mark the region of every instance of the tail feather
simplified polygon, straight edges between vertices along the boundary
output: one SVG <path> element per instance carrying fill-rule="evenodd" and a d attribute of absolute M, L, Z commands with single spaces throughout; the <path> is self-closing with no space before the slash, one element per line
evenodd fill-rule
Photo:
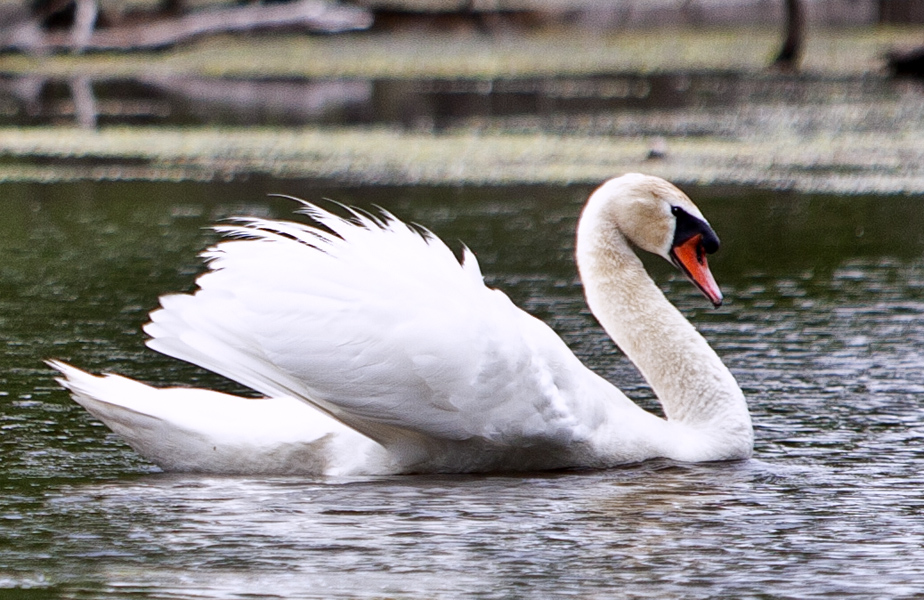
<path fill-rule="evenodd" d="M 355 432 L 292 398 L 244 398 L 202 389 L 176 388 L 160 389 L 117 375 L 93 375 L 60 361 L 51 360 L 46 363 L 61 374 L 56 381 L 71 392 L 73 399 L 123 439 L 138 453 L 167 471 L 220 473 L 275 474 L 321 474 L 331 472 L 334 458 L 340 463 L 364 458 L 361 449 L 372 443 Z M 331 452 L 335 444 L 349 444 L 357 452 Z"/>
<path fill-rule="evenodd" d="M 121 376 L 111 374 L 102 376 L 93 375 L 63 362 L 49 359 L 46 364 L 61 373 L 62 377 L 57 377 L 56 381 L 71 392 L 73 399 L 93 414 L 108 424 L 110 419 L 118 420 L 121 411 L 128 411 L 155 419 L 155 416 L 147 413 L 138 404 L 137 399 L 155 392 L 154 388 Z"/>
<path fill-rule="evenodd" d="M 125 441 L 138 453 L 167 470 L 185 471 L 196 469 L 188 468 L 196 458 L 171 449 L 196 447 L 203 448 L 207 445 L 202 438 L 175 426 L 171 427 L 164 419 L 145 407 L 144 399 L 157 391 L 149 386 L 117 375 L 96 376 L 59 361 L 50 360 L 45 363 L 63 375 L 55 380 L 70 392 L 73 399 Z M 182 444 L 170 439 L 179 436 L 186 439 Z"/>

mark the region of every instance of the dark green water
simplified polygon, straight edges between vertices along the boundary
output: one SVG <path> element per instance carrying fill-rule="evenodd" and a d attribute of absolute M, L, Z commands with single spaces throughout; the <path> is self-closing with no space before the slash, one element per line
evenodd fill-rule
<path fill-rule="evenodd" d="M 812 197 L 740 190 L 689 190 L 724 242 L 711 264 L 729 302 L 715 311 L 667 265 L 648 261 L 655 277 L 722 355 L 748 395 L 758 437 L 753 461 L 695 466 L 657 462 L 604 472 L 508 476 L 413 477 L 325 480 L 177 476 L 160 473 L 70 400 L 41 360 L 60 357 L 88 370 L 111 370 L 159 385 L 190 384 L 238 391 L 232 383 L 145 350 L 140 328 L 161 293 L 189 290 L 201 266 L 196 254 L 217 238 L 206 227 L 233 214 L 287 217 L 294 204 L 266 196 L 271 192 L 385 207 L 406 220 L 422 223 L 452 244 L 460 239 L 476 252 L 490 284 L 504 289 L 518 304 L 552 324 L 583 359 L 648 407 L 653 400 L 630 364 L 610 345 L 585 308 L 571 258 L 575 219 L 589 188 L 326 188 L 305 182 L 253 180 L 231 184 L 87 183 L 48 186 L 0 184 L 0 514 L 0 597 L 236 598 L 273 596 L 291 598 L 538 598 L 571 596 L 585 598 L 887 598 L 916 597 L 924 587 L 924 234 L 922 199 L 906 197 Z"/>

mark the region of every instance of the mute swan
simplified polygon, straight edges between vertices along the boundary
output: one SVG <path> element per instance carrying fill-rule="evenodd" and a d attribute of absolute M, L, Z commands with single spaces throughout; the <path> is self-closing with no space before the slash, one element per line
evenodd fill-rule
<path fill-rule="evenodd" d="M 632 246 L 657 254 L 675 264 L 716 307 L 723 299 L 708 267 L 705 254 L 718 250 L 719 240 L 696 206 L 678 188 L 656 177 L 630 173 L 606 182 L 590 196 L 578 224 L 576 257 L 589 307 L 615 342 L 636 365 L 659 397 L 666 420 L 643 410 L 616 388 L 584 366 L 548 326 L 515 307 L 504 293 L 485 287 L 476 258 L 465 248 L 462 264 L 433 234 L 408 227 L 385 211 L 379 218 L 355 210 L 347 220 L 306 202 L 303 210 L 316 225 L 248 218 L 218 229 L 230 238 L 203 253 L 210 270 L 199 278 L 196 293 L 164 296 L 145 328 L 149 347 L 228 377 L 267 396 L 253 400 L 198 389 L 157 389 L 116 375 L 94 376 L 56 360 L 48 363 L 64 376 L 58 380 L 83 405 L 140 453 L 166 470 L 223 473 L 355 474 L 600 468 L 661 457 L 682 461 L 742 460 L 752 454 L 753 432 L 745 399 L 733 376 L 703 338 L 652 282 Z"/>

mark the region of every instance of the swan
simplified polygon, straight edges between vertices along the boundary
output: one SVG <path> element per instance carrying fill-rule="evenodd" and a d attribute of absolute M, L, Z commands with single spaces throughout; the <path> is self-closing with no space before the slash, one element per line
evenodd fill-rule
<path fill-rule="evenodd" d="M 588 199 L 577 226 L 576 260 L 589 307 L 609 336 L 636 365 L 659 399 L 665 418 L 646 411 L 582 363 L 550 327 L 516 307 L 503 292 L 485 286 L 476 257 L 465 247 L 460 262 L 443 242 L 421 227 L 410 227 L 386 211 L 376 215 L 352 209 L 345 218 L 303 201 L 302 210 L 314 224 L 247 218 L 216 227 L 226 238 L 202 254 L 209 270 L 198 279 L 195 293 L 163 296 L 144 327 L 150 348 L 225 376 L 263 394 L 264 398 L 244 398 L 202 389 L 158 389 L 118 375 L 92 375 L 60 361 L 48 361 L 71 396 L 142 455 L 165 470 L 210 473 L 339 475 L 603 468 L 660 457 L 680 461 L 746 460 L 753 450 L 753 430 L 745 398 L 732 374 L 705 340 L 667 299 L 648 275 L 634 248 L 657 254 L 675 265 L 717 307 L 723 297 L 705 257 L 719 248 L 719 239 L 700 211 L 682 191 L 662 178 L 630 173 L 603 183 Z"/>

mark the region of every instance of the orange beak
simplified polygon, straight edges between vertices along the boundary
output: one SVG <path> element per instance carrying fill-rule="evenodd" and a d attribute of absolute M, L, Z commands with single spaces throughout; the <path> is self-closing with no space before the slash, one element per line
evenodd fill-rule
<path fill-rule="evenodd" d="M 722 304 L 723 296 L 708 266 L 702 234 L 697 234 L 671 249 L 670 254 L 672 261 L 697 287 L 712 303 L 716 308 Z"/>

